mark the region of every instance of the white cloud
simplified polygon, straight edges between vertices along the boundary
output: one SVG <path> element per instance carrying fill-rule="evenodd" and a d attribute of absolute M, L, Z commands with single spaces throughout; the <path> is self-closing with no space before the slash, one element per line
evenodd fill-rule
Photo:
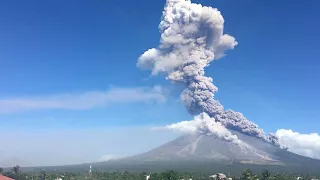
<path fill-rule="evenodd" d="M 36 110 L 47 109 L 61 109 L 76 110 L 89 109 L 94 107 L 101 106 L 105 105 L 109 103 L 126 102 L 146 102 L 151 101 L 162 102 L 166 100 L 165 94 L 163 90 L 160 86 L 156 86 L 153 88 L 145 88 L 141 87 L 135 88 L 112 88 L 107 91 L 90 91 L 82 93 L 72 94 L 65 94 L 53 95 L 41 97 L 19 98 L 0 99 L 0 114 L 21 112 L 22 111 Z"/>
<path fill-rule="evenodd" d="M 100 159 L 100 161 L 107 161 L 116 159 L 120 158 L 118 156 L 111 154 L 105 154 L 107 155 L 103 155 Z"/>
<path fill-rule="evenodd" d="M 280 145 L 287 147 L 288 147 L 291 152 L 305 156 L 320 159 L 320 135 L 316 133 L 305 134 L 301 134 L 297 132 L 295 132 L 290 129 L 291 130 L 284 129 L 280 129 L 275 133 L 279 140 Z"/>

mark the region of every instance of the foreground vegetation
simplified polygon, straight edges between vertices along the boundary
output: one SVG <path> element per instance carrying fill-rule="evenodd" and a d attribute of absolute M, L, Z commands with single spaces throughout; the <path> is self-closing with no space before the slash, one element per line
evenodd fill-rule
<path fill-rule="evenodd" d="M 19 166 L 15 166 L 10 170 L 4 172 L 2 168 L 0 168 L 0 173 L 8 177 L 18 180 L 54 180 L 58 179 L 67 180 L 73 179 L 74 180 L 145 180 L 147 176 L 150 176 L 149 180 L 178 180 L 182 179 L 189 180 L 189 179 L 196 180 L 207 180 L 214 179 L 208 176 L 221 172 L 216 172 L 211 174 L 197 173 L 185 173 L 169 170 L 164 172 L 156 173 L 145 173 L 147 172 L 139 173 L 133 173 L 125 171 L 123 172 L 94 172 L 90 173 L 86 172 L 79 172 L 75 173 L 67 172 L 52 172 L 48 173 L 44 171 L 38 172 L 22 172 Z M 296 180 L 298 176 L 300 180 L 306 180 L 317 179 L 317 177 L 305 174 L 306 175 L 296 175 L 284 173 L 272 173 L 267 170 L 264 170 L 260 173 L 254 173 L 249 169 L 245 169 L 240 175 L 236 176 L 226 173 L 227 177 L 224 179 L 231 178 L 234 180 L 265 180 Z M 218 177 L 220 175 L 216 174 Z"/>

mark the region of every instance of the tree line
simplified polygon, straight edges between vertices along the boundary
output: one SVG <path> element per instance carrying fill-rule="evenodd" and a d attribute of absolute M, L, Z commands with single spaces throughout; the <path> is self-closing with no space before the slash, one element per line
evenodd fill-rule
<path fill-rule="evenodd" d="M 90 173 L 88 172 L 76 172 L 78 173 L 70 172 L 47 172 L 43 171 L 37 172 L 23 172 L 19 166 L 15 166 L 8 171 L 4 171 L 0 167 L 0 174 L 11 178 L 17 180 L 54 180 L 58 179 L 67 180 L 146 180 L 147 175 L 150 180 L 182 180 L 180 179 L 189 180 L 189 179 L 196 180 L 208 180 L 212 179 L 209 174 L 199 173 L 187 173 L 179 172 L 171 170 L 166 171 L 157 173 L 145 173 L 147 172 L 139 173 L 135 173 L 126 171 L 120 172 L 105 172 L 99 171 Z M 227 180 L 231 178 L 233 180 L 296 180 L 298 176 L 300 180 L 306 180 L 317 179 L 317 176 L 303 175 L 296 175 L 285 173 L 273 173 L 267 170 L 263 170 L 262 172 L 258 173 L 254 173 L 249 169 L 245 169 L 240 176 L 234 176 L 227 174 L 226 178 L 218 177 L 221 175 L 216 174 L 217 179 L 222 179 Z"/>

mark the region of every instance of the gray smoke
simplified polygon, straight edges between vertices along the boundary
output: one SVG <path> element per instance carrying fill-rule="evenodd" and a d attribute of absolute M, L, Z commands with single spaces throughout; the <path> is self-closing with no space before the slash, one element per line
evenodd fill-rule
<path fill-rule="evenodd" d="M 158 129 L 167 129 L 180 132 L 191 133 L 199 133 L 209 135 L 214 135 L 218 137 L 227 141 L 230 141 L 236 144 L 240 145 L 244 145 L 242 141 L 235 135 L 232 134 L 221 122 L 217 122 L 214 118 L 209 117 L 209 115 L 205 113 L 202 113 L 196 116 L 195 116 L 193 120 L 187 121 L 183 121 L 176 123 L 168 125 L 165 127 L 155 128 Z"/>
<path fill-rule="evenodd" d="M 143 53 L 138 60 L 137 66 L 141 68 L 152 70 L 152 75 L 156 75 L 159 73 L 167 73 L 167 79 L 174 83 L 182 84 L 187 88 L 181 93 L 181 98 L 188 110 L 193 116 L 204 112 L 218 121 L 228 128 L 243 132 L 261 139 L 268 140 L 263 131 L 255 124 L 244 117 L 241 113 L 230 110 L 224 111 L 223 107 L 218 101 L 214 99 L 214 93 L 219 90 L 213 83 L 213 78 L 205 76 L 204 68 L 209 66 L 210 62 L 217 59 L 222 58 L 227 50 L 232 49 L 238 44 L 234 37 L 223 33 L 224 25 L 224 20 L 221 14 L 217 9 L 193 3 L 189 0 L 167 0 L 159 27 L 161 35 L 160 45 L 156 48 L 150 49 Z"/>
<path fill-rule="evenodd" d="M 254 136 L 260 139 L 267 140 L 269 139 L 265 136 L 265 135 L 264 131 L 258 127 L 258 125 L 250 121 L 244 117 L 242 113 L 238 112 L 235 112 L 231 110 L 228 110 L 226 111 L 215 115 L 216 120 L 220 122 L 225 126 L 230 129 L 242 132 L 242 133 L 247 134 L 251 136 Z"/>
<path fill-rule="evenodd" d="M 285 147 L 280 145 L 279 139 L 277 135 L 273 133 L 269 133 L 267 137 L 267 140 L 272 143 L 279 147 L 283 148 L 287 148 Z"/>

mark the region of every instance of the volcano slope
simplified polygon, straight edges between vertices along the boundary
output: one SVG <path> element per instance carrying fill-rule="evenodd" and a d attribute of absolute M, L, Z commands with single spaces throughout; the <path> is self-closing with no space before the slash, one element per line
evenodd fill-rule
<path fill-rule="evenodd" d="M 240 133 L 236 131 L 230 131 L 234 134 L 238 136 L 242 143 L 240 144 L 235 144 L 232 142 L 221 139 L 214 135 L 197 134 L 197 133 L 183 135 L 163 145 L 144 153 L 129 157 L 105 162 L 96 163 L 95 166 L 109 168 L 113 170 L 139 170 L 137 171 L 173 169 L 188 171 L 191 171 L 196 169 L 205 171 L 213 168 L 230 171 L 237 171 L 244 168 L 263 169 L 265 168 L 279 171 L 302 172 L 317 172 L 320 167 L 320 160 L 313 159 L 295 154 L 280 148 L 270 143 L 251 136 Z"/>

